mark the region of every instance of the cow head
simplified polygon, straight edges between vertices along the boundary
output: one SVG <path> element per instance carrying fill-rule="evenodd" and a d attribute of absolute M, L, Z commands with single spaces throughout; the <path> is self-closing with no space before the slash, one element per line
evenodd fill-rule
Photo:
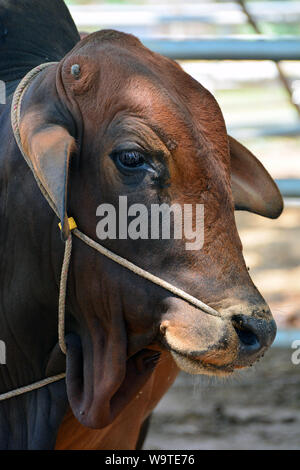
<path fill-rule="evenodd" d="M 107 239 L 102 243 L 113 251 L 203 301 L 217 310 L 221 316 L 211 315 L 106 259 L 75 238 L 68 286 L 67 309 L 67 389 L 72 410 L 82 423 L 94 427 L 106 426 L 112 420 L 148 379 L 155 364 L 154 350 L 168 349 L 180 368 L 192 374 L 227 375 L 256 361 L 272 343 L 276 329 L 270 310 L 251 280 L 242 255 L 242 248 L 235 224 L 234 209 L 243 209 L 271 218 L 277 217 L 282 212 L 282 199 L 276 185 L 258 160 L 245 148 L 227 134 L 220 108 L 211 94 L 182 70 L 178 64 L 147 49 L 133 36 L 111 31 L 105 31 L 87 36 L 56 66 L 52 66 L 35 79 L 25 94 L 22 108 L 20 129 L 23 147 L 35 168 L 36 173 L 57 207 L 63 226 L 63 238 L 70 236 L 65 214 L 75 217 L 79 230 L 96 239 L 97 207 L 106 202 L 114 206 L 119 221 L 119 196 L 127 196 L 128 207 L 137 202 L 148 208 L 153 204 L 202 204 L 204 208 L 204 243 L 200 250 L 186 250 L 186 239 Z M 58 278 L 61 259 L 53 261 Z"/>

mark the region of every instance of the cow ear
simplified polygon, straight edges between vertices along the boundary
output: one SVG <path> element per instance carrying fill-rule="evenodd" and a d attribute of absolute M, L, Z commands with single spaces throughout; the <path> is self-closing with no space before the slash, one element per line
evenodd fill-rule
<path fill-rule="evenodd" d="M 246 148 L 232 137 L 228 136 L 230 149 L 231 163 L 231 177 L 232 191 L 236 210 L 245 210 L 251 212 L 270 218 L 277 218 L 281 213 L 283 209 L 283 199 L 277 186 L 272 178 L 257 158 Z"/>
<path fill-rule="evenodd" d="M 42 192 L 46 192 L 52 203 L 60 220 L 62 237 L 64 241 L 69 237 L 69 227 L 67 213 L 67 196 L 69 165 L 71 156 L 76 148 L 75 140 L 64 127 L 59 125 L 43 124 L 34 129 L 28 127 L 25 119 L 21 124 L 20 131 L 23 149 L 28 159 L 28 162 L 41 188 Z"/>

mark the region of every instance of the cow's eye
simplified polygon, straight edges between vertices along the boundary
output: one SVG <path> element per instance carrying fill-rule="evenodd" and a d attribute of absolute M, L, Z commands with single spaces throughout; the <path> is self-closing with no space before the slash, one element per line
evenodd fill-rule
<path fill-rule="evenodd" d="M 134 169 L 141 168 L 144 164 L 145 166 L 145 159 L 144 155 L 140 152 L 136 150 L 127 151 L 125 150 L 126 151 L 121 151 L 114 154 L 114 159 L 117 165 L 121 167 L 122 168 L 129 169 Z"/>

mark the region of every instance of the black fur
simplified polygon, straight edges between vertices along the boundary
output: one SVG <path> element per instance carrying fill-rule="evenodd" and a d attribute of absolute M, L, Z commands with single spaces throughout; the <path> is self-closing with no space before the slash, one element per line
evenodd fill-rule
<path fill-rule="evenodd" d="M 18 83 L 26 73 L 36 66 L 44 62 L 59 61 L 67 52 L 73 48 L 80 38 L 76 27 L 63 0 L 0 0 L 0 79 L 6 83 L 7 97 L 14 91 Z"/>

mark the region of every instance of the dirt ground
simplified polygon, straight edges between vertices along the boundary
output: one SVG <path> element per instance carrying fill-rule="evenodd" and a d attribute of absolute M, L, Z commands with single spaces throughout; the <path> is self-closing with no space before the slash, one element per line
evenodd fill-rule
<path fill-rule="evenodd" d="M 153 416 L 150 431 L 145 443 L 145 449 L 300 449 L 300 366 L 292 363 L 291 356 L 294 351 L 288 341 L 285 348 L 272 347 L 261 361 L 250 369 L 228 379 L 209 378 L 204 376 L 193 376 L 181 373 L 173 386 L 157 407 Z M 300 208 L 286 208 L 282 216 L 276 221 L 245 213 L 237 213 L 237 222 L 244 248 L 244 255 L 255 283 L 269 304 L 280 329 L 300 328 Z"/>
<path fill-rule="evenodd" d="M 149 434 L 145 443 L 145 449 L 181 450 L 206 449 L 218 450 L 225 449 L 300 449 L 300 365 L 293 365 L 291 360 L 292 348 L 283 349 L 274 347 L 265 356 L 262 361 L 247 371 L 241 373 L 233 379 L 212 379 L 204 376 L 196 377 L 181 373 L 172 388 L 159 404 L 153 416 Z"/>
<path fill-rule="evenodd" d="M 282 215 L 276 220 L 272 220 L 244 212 L 238 212 L 236 218 L 239 232 L 244 248 L 244 256 L 252 278 L 254 282 L 270 306 L 279 328 L 293 327 L 300 328 L 300 207 L 286 207 Z"/>

